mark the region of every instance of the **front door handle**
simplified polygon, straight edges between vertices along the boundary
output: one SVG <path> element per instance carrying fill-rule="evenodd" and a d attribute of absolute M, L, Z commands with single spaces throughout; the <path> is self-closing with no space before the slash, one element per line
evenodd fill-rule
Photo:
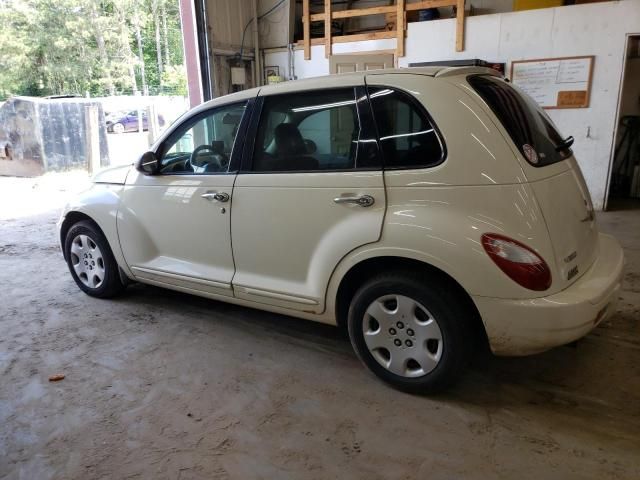
<path fill-rule="evenodd" d="M 221 202 L 226 202 L 230 199 L 229 194 L 228 194 L 224 192 L 214 192 L 210 191 L 203 194 L 200 196 L 203 198 L 210 201 L 215 200 Z"/>
<path fill-rule="evenodd" d="M 346 196 L 338 197 L 334 198 L 334 202 L 338 204 L 349 203 L 355 204 L 364 207 L 369 207 L 375 203 L 374 197 L 364 194 L 366 195 L 354 196 Z"/>

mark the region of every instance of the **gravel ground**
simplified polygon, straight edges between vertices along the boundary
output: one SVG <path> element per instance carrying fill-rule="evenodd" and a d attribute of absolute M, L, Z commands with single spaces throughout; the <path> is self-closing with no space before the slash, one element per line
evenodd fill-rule
<path fill-rule="evenodd" d="M 0 178 L 0 478 L 39 479 L 60 478 L 302 479 L 353 478 L 382 479 L 518 478 L 523 479 L 640 479 L 640 211 L 598 214 L 602 230 L 614 233 L 625 246 L 628 264 L 618 312 L 574 347 L 563 347 L 529 358 L 477 358 L 465 379 L 448 393 L 432 398 L 398 393 L 378 381 L 359 364 L 346 338 L 338 329 L 141 285 L 133 285 L 118 299 L 106 301 L 87 297 L 74 285 L 62 258 L 53 232 L 61 203 L 69 192 L 86 186 L 86 176 L 79 174 L 26 179 Z M 64 373 L 63 381 L 49 382 L 49 375 Z"/>

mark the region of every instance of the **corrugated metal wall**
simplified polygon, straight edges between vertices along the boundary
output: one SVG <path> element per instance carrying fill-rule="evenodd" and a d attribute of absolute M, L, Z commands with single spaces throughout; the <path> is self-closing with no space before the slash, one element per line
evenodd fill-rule
<path fill-rule="evenodd" d="M 244 29 L 253 16 L 253 0 L 207 0 L 207 8 L 211 47 L 213 49 L 233 51 L 238 53 L 242 40 L 242 36 Z M 260 48 L 284 47 L 289 43 L 290 35 L 290 0 L 286 0 L 281 5 L 279 0 L 258 0 L 258 15 L 271 12 L 260 21 Z M 244 45 L 246 51 L 251 54 L 254 44 L 252 24 L 246 30 Z"/>
<path fill-rule="evenodd" d="M 254 58 L 254 26 L 252 21 L 254 13 L 254 0 L 206 0 L 206 5 L 209 51 L 209 66 L 212 83 L 211 95 L 217 97 L 235 91 L 256 86 L 256 78 L 263 78 L 264 64 L 260 67 L 256 77 Z M 257 5 L 258 15 L 262 18 L 259 22 L 259 43 L 261 49 L 276 46 L 286 47 L 289 42 L 291 17 L 290 10 L 293 0 L 258 0 Z M 231 68 L 242 68 L 245 72 L 245 80 L 243 84 L 232 85 Z M 242 46 L 243 58 L 238 57 Z"/>
<path fill-rule="evenodd" d="M 242 40 L 243 31 L 246 25 L 253 17 L 253 0 L 207 0 L 207 10 L 210 32 L 211 48 L 221 50 L 239 51 Z M 252 49 L 254 45 L 252 27 L 251 25 L 246 32 L 244 43 L 244 48 Z"/>

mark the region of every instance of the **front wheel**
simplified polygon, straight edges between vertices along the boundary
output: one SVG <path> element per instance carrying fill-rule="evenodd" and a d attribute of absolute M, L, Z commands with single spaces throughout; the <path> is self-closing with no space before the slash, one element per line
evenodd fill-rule
<path fill-rule="evenodd" d="M 125 132 L 125 126 L 121 123 L 115 123 L 112 128 L 114 133 L 117 134 L 121 134 Z"/>
<path fill-rule="evenodd" d="M 71 274 L 78 287 L 90 296 L 105 298 L 111 297 L 121 292 L 125 288 L 119 276 L 119 268 L 106 239 L 102 233 L 92 222 L 82 221 L 73 225 L 67 233 L 65 241 L 65 256 Z"/>
<path fill-rule="evenodd" d="M 438 278 L 425 282 L 425 277 L 406 272 L 388 274 L 373 278 L 359 289 L 354 296 L 349 311 L 348 326 L 351 342 L 358 356 L 371 371 L 384 381 L 401 390 L 412 392 L 435 392 L 453 383 L 461 374 L 466 366 L 470 351 L 470 329 L 464 327 L 469 324 L 470 317 L 466 304 L 448 285 Z"/>

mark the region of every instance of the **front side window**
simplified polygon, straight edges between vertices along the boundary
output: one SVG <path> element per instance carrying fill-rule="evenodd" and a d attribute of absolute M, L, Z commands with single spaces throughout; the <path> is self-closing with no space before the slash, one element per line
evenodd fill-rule
<path fill-rule="evenodd" d="M 372 108 L 384 157 L 385 168 L 419 168 L 437 165 L 444 159 L 444 147 L 436 130 L 422 107 L 412 98 L 408 94 L 385 87 L 370 87 L 368 90 Z"/>
<path fill-rule="evenodd" d="M 184 128 L 180 128 L 169 137 L 161 157 L 161 172 L 168 174 L 205 174 L 226 173 L 229 169 L 230 162 L 237 133 L 246 107 L 246 102 L 217 108 L 207 113 L 198 115 L 195 119 L 189 121 Z"/>
<path fill-rule="evenodd" d="M 563 140 L 545 111 L 532 99 L 517 88 L 500 78 L 486 75 L 475 75 L 468 78 L 468 82 L 488 105 L 507 131 L 516 146 L 532 166 L 540 167 L 561 161 L 572 155 L 571 142 Z"/>
<path fill-rule="evenodd" d="M 252 170 L 258 172 L 284 172 L 353 169 L 356 165 L 357 150 L 360 131 L 354 88 L 298 93 L 265 97 L 255 143 Z"/>

